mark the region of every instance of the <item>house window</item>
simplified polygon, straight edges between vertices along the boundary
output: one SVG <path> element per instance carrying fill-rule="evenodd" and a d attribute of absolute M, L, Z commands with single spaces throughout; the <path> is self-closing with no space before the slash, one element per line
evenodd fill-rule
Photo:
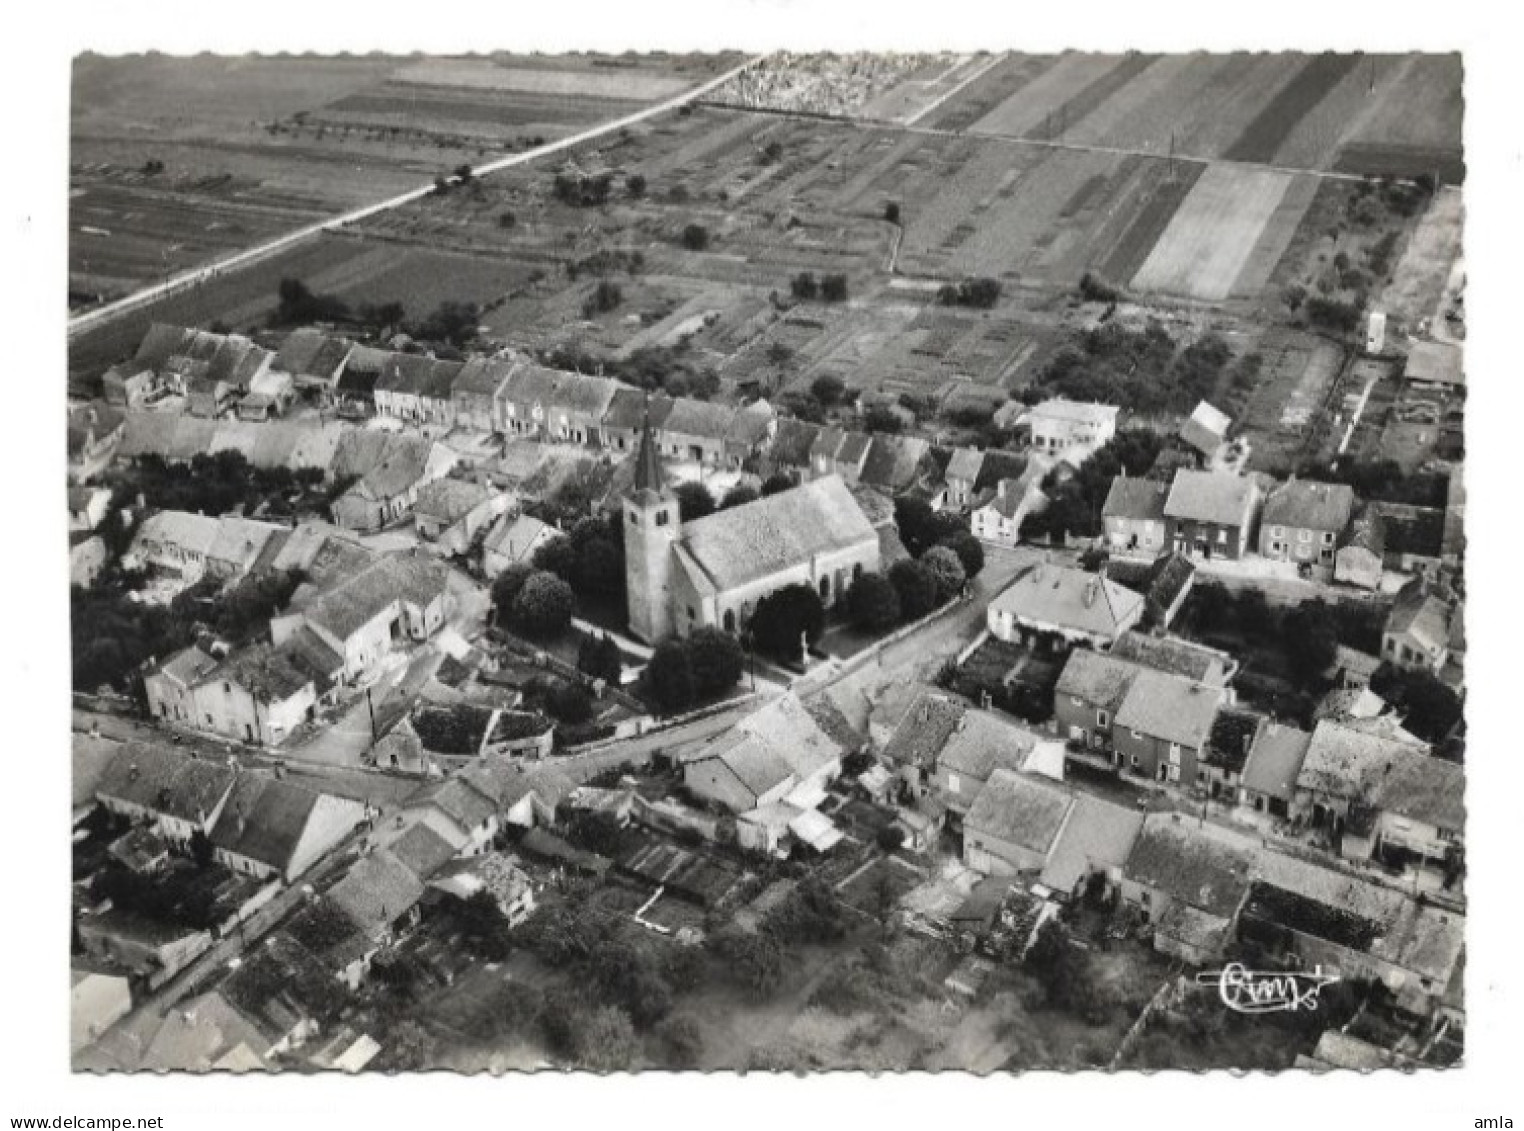
<path fill-rule="evenodd" d="M 1131 769 L 1137 770 L 1140 766 L 1140 761 L 1139 757 L 1136 753 L 1132 753 L 1130 760 Z"/>
<path fill-rule="evenodd" d="M 665 526 L 669 524 L 670 516 L 666 510 L 657 512 L 656 521 L 656 526 Z"/>
<path fill-rule="evenodd" d="M 1325 545 L 1332 545 L 1335 540 L 1335 533 L 1330 531 L 1325 531 L 1322 536 L 1322 540 Z"/>
<path fill-rule="evenodd" d="M 1175 743 L 1171 743 L 1169 747 L 1169 761 L 1172 766 L 1179 766 L 1181 758 L 1181 750 L 1179 745 Z"/>
<path fill-rule="evenodd" d="M 1226 529 L 1219 529 L 1217 532 L 1217 541 L 1221 544 L 1226 544 L 1228 540 L 1228 537 Z"/>
<path fill-rule="evenodd" d="M 1298 531 L 1298 540 L 1303 543 L 1311 541 L 1311 531 L 1306 529 L 1302 529 Z"/>
<path fill-rule="evenodd" d="M 950 772 L 947 775 L 947 787 L 950 793 L 957 794 L 960 790 L 960 780 L 957 774 Z"/>
<path fill-rule="evenodd" d="M 1109 726 L 1109 717 L 1107 711 L 1097 711 L 1097 726 L 1104 728 Z"/>

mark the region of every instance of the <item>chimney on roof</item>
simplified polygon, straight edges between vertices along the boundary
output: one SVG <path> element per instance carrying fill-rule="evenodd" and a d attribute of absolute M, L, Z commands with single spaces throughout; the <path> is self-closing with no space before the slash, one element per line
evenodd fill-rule
<path fill-rule="evenodd" d="M 136 781 L 140 774 L 139 766 L 134 762 L 129 765 L 128 780 L 131 781 Z"/>
<path fill-rule="evenodd" d="M 1094 603 L 1099 593 L 1100 579 L 1097 577 L 1092 577 L 1085 585 L 1082 597 L 1083 605 L 1087 608 L 1091 607 Z"/>

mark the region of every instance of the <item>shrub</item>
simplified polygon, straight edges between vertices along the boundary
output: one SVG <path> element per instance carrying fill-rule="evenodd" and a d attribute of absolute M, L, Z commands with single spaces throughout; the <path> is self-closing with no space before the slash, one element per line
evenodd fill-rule
<path fill-rule="evenodd" d="M 938 580 L 929 567 L 918 560 L 902 560 L 892 565 L 888 576 L 898 595 L 903 620 L 914 621 L 932 611 L 938 605 Z"/>
<path fill-rule="evenodd" d="M 679 506 L 680 518 L 684 523 L 708 516 L 717 510 L 713 496 L 703 484 L 694 481 L 681 484 L 675 492 Z"/>
<path fill-rule="evenodd" d="M 585 722 L 593 716 L 593 704 L 591 696 L 582 686 L 571 683 L 560 683 L 550 689 L 545 698 L 545 706 L 550 715 L 560 722 L 573 725 Z"/>
<path fill-rule="evenodd" d="M 622 290 L 617 284 L 606 278 L 599 282 L 594 290 L 584 303 L 582 309 L 583 316 L 590 319 L 599 314 L 610 312 L 618 307 L 623 302 Z"/>
<path fill-rule="evenodd" d="M 764 498 L 784 491 L 792 489 L 798 485 L 793 475 L 788 472 L 780 471 L 772 474 L 764 481 L 761 487 L 761 493 Z"/>
<path fill-rule="evenodd" d="M 695 629 L 685 642 L 695 693 L 701 699 L 708 698 L 729 690 L 740 681 L 744 667 L 744 654 L 739 642 L 731 635 L 711 626 Z"/>
<path fill-rule="evenodd" d="M 797 299 L 805 301 L 812 301 L 819 296 L 819 285 L 812 272 L 804 271 L 793 277 L 790 284 L 792 295 Z"/>
<path fill-rule="evenodd" d="M 900 596 L 894 585 L 882 573 L 866 572 L 854 581 L 847 593 L 848 613 L 854 626 L 865 632 L 876 633 L 888 630 L 899 622 L 901 613 Z"/>
<path fill-rule="evenodd" d="M 811 385 L 811 395 L 821 404 L 828 407 L 835 405 L 841 401 L 846 389 L 845 384 L 841 378 L 833 374 L 823 374 L 814 379 Z"/>
<path fill-rule="evenodd" d="M 900 433 L 903 427 L 903 422 L 890 408 L 880 405 L 875 405 L 867 410 L 864 416 L 864 425 L 869 431 L 892 435 Z"/>
<path fill-rule="evenodd" d="M 493 582 L 491 597 L 499 622 L 506 625 L 510 622 L 513 603 L 526 582 L 535 572 L 534 567 L 521 563 L 514 563 L 505 568 Z"/>
<path fill-rule="evenodd" d="M 965 579 L 972 581 L 982 570 L 985 563 L 985 555 L 982 544 L 970 531 L 960 531 L 942 539 L 938 544 L 952 550 L 957 556 L 963 568 Z"/>
<path fill-rule="evenodd" d="M 875 837 L 878 847 L 886 853 L 895 851 L 903 846 L 905 839 L 905 831 L 899 824 L 888 824 L 879 829 Z"/>
<path fill-rule="evenodd" d="M 966 575 L 959 557 L 952 549 L 944 545 L 937 545 L 926 551 L 919 560 L 931 573 L 935 581 L 938 604 L 946 602 L 960 593 L 966 583 Z"/>
<path fill-rule="evenodd" d="M 647 665 L 645 676 L 647 692 L 660 711 L 667 713 L 677 713 L 691 706 L 696 697 L 696 687 L 687 647 L 681 638 L 673 637 L 659 643 Z"/>
<path fill-rule="evenodd" d="M 684 247 L 691 251 L 703 251 L 708 247 L 710 239 L 708 230 L 702 225 L 695 223 L 689 223 L 683 230 L 681 239 Z"/>
<path fill-rule="evenodd" d="M 601 679 L 613 686 L 618 686 L 622 672 L 622 656 L 616 643 L 607 635 L 584 637 L 579 647 L 577 666 L 579 670 L 594 679 Z"/>
<path fill-rule="evenodd" d="M 845 274 L 836 273 L 823 276 L 820 285 L 820 296 L 823 301 L 835 303 L 845 301 L 848 297 L 848 281 Z"/>
<path fill-rule="evenodd" d="M 1119 289 L 1098 274 L 1087 270 L 1082 276 L 1079 285 L 1079 292 L 1086 301 L 1103 302 L 1116 302 L 1122 297 Z"/>
<path fill-rule="evenodd" d="M 574 605 L 574 598 L 571 588 L 565 581 L 551 573 L 541 571 L 532 574 L 524 583 L 515 597 L 511 609 L 511 627 L 532 638 L 549 639 L 561 634 L 569 625 Z"/>
<path fill-rule="evenodd" d="M 884 211 L 884 219 L 888 222 L 896 225 L 900 224 L 901 218 L 901 207 L 899 203 L 894 201 L 890 201 L 886 203 Z"/>
<path fill-rule="evenodd" d="M 750 626 L 757 649 L 779 658 L 801 660 L 800 650 L 801 638 L 811 646 L 819 639 L 824 626 L 824 608 L 820 597 L 812 587 L 806 584 L 793 584 L 769 593 L 758 602 Z"/>
<path fill-rule="evenodd" d="M 645 195 L 647 188 L 647 181 L 644 175 L 637 173 L 633 173 L 626 176 L 625 185 L 627 194 L 633 199 L 639 199 Z"/>

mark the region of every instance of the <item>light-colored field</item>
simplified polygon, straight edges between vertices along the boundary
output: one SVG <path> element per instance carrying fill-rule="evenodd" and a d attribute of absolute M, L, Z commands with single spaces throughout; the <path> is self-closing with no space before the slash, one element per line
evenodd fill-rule
<path fill-rule="evenodd" d="M 672 97 L 689 86 L 688 80 L 676 76 L 622 69 L 549 69 L 508 66 L 485 60 L 467 59 L 426 59 L 400 70 L 395 77 L 396 82 L 498 91 L 651 101 Z"/>
<path fill-rule="evenodd" d="M 1226 300 L 1272 216 L 1280 205 L 1293 179 L 1287 174 L 1214 165 L 1203 174 L 1132 281 L 1135 289 L 1215 301 Z"/>
<path fill-rule="evenodd" d="M 1410 328 L 1422 320 L 1432 320 L 1443 315 L 1439 310 L 1454 263 L 1461 253 L 1464 215 L 1462 196 L 1460 189 L 1446 189 L 1436 194 L 1412 235 L 1394 271 L 1392 281 L 1384 291 L 1377 305 L 1388 313 L 1389 320 Z"/>
<path fill-rule="evenodd" d="M 1108 99 L 1080 121 L 1069 126 L 1063 139 L 1078 144 L 1126 147 L 1146 152 L 1167 153 L 1171 132 L 1181 115 L 1182 108 L 1189 105 L 1194 93 L 1211 75 L 1211 69 L 1200 65 L 1199 57 L 1190 55 L 1172 55 L 1156 58 L 1120 92 Z"/>
<path fill-rule="evenodd" d="M 1123 61 L 1125 56 L 1114 54 L 1079 53 L 1063 56 L 1058 63 L 1001 103 L 972 126 L 970 132 L 1018 137 L 1023 136 L 1049 137 L 1050 129 L 1055 137 L 1060 135 L 1066 123 L 1054 117 L 1063 105 Z"/>
<path fill-rule="evenodd" d="M 1272 274 L 1286 252 L 1309 209 L 1318 187 L 1318 179 L 1311 176 L 1293 176 L 1290 184 L 1260 235 L 1233 285 L 1231 292 L 1233 297 L 1255 297 L 1263 292 Z"/>

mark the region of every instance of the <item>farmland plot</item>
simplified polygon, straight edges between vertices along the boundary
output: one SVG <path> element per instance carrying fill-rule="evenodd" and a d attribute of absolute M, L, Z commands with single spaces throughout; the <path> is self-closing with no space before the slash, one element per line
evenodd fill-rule
<path fill-rule="evenodd" d="M 406 84 L 547 95 L 562 98 L 587 98 L 652 102 L 672 97 L 691 85 L 687 79 L 676 75 L 643 72 L 636 68 L 600 69 L 569 67 L 528 67 L 473 58 L 431 58 L 408 65 L 397 72 L 393 81 Z"/>
<path fill-rule="evenodd" d="M 1313 169 L 1330 169 L 1342 143 L 1387 99 L 1406 68 L 1408 57 L 1397 55 L 1359 54 L 1354 56 L 1342 79 L 1297 122 L 1275 153 L 1272 163 L 1283 166 Z"/>
<path fill-rule="evenodd" d="M 1405 327 L 1414 327 L 1419 322 L 1440 316 L 1438 309 L 1443 299 L 1452 268 L 1461 251 L 1463 216 L 1462 193 L 1455 189 L 1447 189 L 1436 194 L 1412 235 L 1398 263 L 1391 282 L 1382 294 L 1377 307 L 1386 310 L 1392 322 Z"/>
<path fill-rule="evenodd" d="M 1125 56 L 1112 54 L 1076 53 L 1063 55 L 1055 65 L 1011 95 L 970 127 L 971 132 L 1012 137 L 1053 138 L 1062 134 L 1065 124 L 1061 112 L 1066 105 L 1094 82 L 1124 62 Z"/>
<path fill-rule="evenodd" d="M 1136 289 L 1215 301 L 1227 299 L 1266 227 L 1280 205 L 1293 179 L 1288 174 L 1213 166 L 1203 174 L 1132 281 Z"/>
<path fill-rule="evenodd" d="M 1373 113 L 1350 136 L 1336 158 L 1335 167 L 1341 171 L 1406 175 L 1437 173 L 1449 184 L 1463 179 L 1462 138 L 1463 105 L 1461 56 L 1457 55 L 1412 55 Z"/>
<path fill-rule="evenodd" d="M 1059 56 L 1006 53 L 990 68 L 920 120 L 917 124 L 957 132 L 966 130 L 1060 62 Z"/>

